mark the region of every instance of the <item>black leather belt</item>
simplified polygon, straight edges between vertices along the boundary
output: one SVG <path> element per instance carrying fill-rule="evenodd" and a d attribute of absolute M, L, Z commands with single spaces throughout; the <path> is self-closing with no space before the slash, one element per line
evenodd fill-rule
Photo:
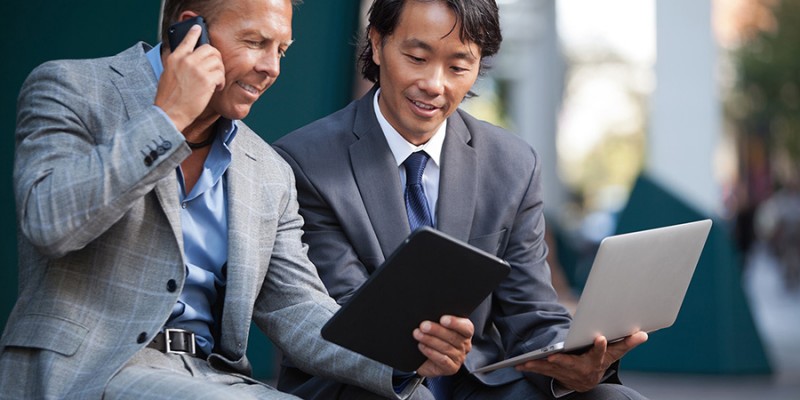
<path fill-rule="evenodd" d="M 169 328 L 163 332 L 159 332 L 147 346 L 165 353 L 180 354 L 186 354 L 199 357 L 196 341 L 196 336 L 193 332 L 181 329 Z"/>

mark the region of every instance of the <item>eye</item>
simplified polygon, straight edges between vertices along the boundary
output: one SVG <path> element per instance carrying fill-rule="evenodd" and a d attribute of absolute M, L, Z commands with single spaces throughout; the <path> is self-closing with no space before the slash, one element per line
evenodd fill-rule
<path fill-rule="evenodd" d="M 456 66 L 452 66 L 451 69 L 453 71 L 456 73 L 460 73 L 458 74 L 469 72 L 470 70 L 471 69 L 467 68 Z"/>
<path fill-rule="evenodd" d="M 259 48 L 263 46 L 263 42 L 262 41 L 250 40 L 245 40 L 244 42 L 248 47 L 255 48 Z"/>
<path fill-rule="evenodd" d="M 407 58 L 411 61 L 415 63 L 421 63 L 425 61 L 425 59 L 423 58 L 417 57 L 411 54 L 405 54 Z"/>

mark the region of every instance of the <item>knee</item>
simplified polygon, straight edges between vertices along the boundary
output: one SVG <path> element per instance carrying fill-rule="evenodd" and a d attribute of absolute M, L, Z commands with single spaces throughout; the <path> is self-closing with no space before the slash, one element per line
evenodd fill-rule
<path fill-rule="evenodd" d="M 575 397 L 576 400 L 581 399 L 624 400 L 646 400 L 648 399 L 630 387 L 618 384 L 601 384 L 592 390 L 579 396 Z"/>
<path fill-rule="evenodd" d="M 407 399 L 411 400 L 435 400 L 435 398 L 428 388 L 422 385 L 420 385 L 415 391 L 412 396 Z"/>

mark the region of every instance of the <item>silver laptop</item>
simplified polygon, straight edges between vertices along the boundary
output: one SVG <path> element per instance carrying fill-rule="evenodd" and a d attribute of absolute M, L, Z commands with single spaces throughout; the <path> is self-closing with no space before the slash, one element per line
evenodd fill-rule
<path fill-rule="evenodd" d="M 675 321 L 712 224 L 710 219 L 688 223 L 608 237 L 601 242 L 565 341 L 512 358 L 477 369 L 473 373 L 489 372 L 496 369 L 513 366 L 531 360 L 542 358 L 554 353 L 577 351 L 591 346 L 597 336 L 603 335 L 612 343 L 640 330 L 650 332 L 671 326 Z"/>

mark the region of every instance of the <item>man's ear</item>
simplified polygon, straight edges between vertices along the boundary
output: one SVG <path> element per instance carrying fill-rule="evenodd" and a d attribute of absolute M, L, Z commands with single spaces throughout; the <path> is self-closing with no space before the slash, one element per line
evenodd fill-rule
<path fill-rule="evenodd" d="M 190 10 L 185 10 L 179 15 L 178 20 L 177 22 L 181 22 L 198 16 L 200 15 L 195 12 Z"/>
<path fill-rule="evenodd" d="M 374 28 L 370 28 L 369 33 L 369 40 L 371 45 L 372 51 L 372 59 L 375 64 L 379 66 L 381 65 L 380 59 L 380 55 L 382 48 L 382 37 Z"/>

